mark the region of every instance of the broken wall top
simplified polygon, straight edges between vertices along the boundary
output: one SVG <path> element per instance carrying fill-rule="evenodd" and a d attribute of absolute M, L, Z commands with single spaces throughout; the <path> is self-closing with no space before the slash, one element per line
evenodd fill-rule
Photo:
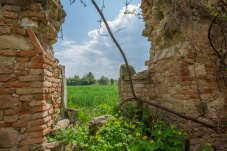
<path fill-rule="evenodd" d="M 2 14 L 0 17 L 0 29 L 1 27 L 0 33 L 5 35 L 0 36 L 1 40 L 5 45 L 1 45 L 1 49 L 10 49 L 10 46 L 7 45 L 9 39 L 22 39 L 26 34 L 26 29 L 33 29 L 35 32 L 45 52 L 52 55 L 54 54 L 52 45 L 57 42 L 57 34 L 59 31 L 61 26 L 64 21 L 66 14 L 59 0 L 0 0 L 0 13 Z M 10 42 L 11 44 L 20 43 L 26 42 L 22 40 L 20 41 L 15 41 L 15 43 Z M 26 47 L 30 47 L 28 42 Z M 14 49 L 18 47 L 12 47 Z M 7 37 L 10 35 L 12 37 Z M 24 48 L 29 49 L 31 48 Z M 20 47 L 17 48 L 20 49 Z"/>

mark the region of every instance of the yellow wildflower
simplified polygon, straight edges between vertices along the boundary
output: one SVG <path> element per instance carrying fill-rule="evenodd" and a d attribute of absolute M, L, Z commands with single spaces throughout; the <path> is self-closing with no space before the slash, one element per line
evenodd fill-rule
<path fill-rule="evenodd" d="M 181 135 L 181 131 L 179 131 L 178 134 Z"/>
<path fill-rule="evenodd" d="M 151 138 L 150 143 L 154 143 L 154 140 L 152 139 Z"/>
<path fill-rule="evenodd" d="M 99 131 L 97 131 L 96 134 L 97 136 L 99 133 Z"/>
<path fill-rule="evenodd" d="M 158 131 L 158 135 L 162 134 L 161 133 L 161 131 Z"/>
<path fill-rule="evenodd" d="M 135 125 L 132 125 L 131 128 L 134 129 L 135 127 Z"/>
<path fill-rule="evenodd" d="M 136 135 L 136 137 L 140 137 L 141 135 L 141 134 L 137 132 Z"/>
<path fill-rule="evenodd" d="M 98 141 L 102 140 L 101 139 L 101 137 L 98 137 Z"/>
<path fill-rule="evenodd" d="M 145 137 L 144 135 L 142 139 L 147 139 L 147 138 L 146 134 Z"/>
<path fill-rule="evenodd" d="M 206 143 L 206 146 L 209 147 L 212 145 L 210 143 Z"/>

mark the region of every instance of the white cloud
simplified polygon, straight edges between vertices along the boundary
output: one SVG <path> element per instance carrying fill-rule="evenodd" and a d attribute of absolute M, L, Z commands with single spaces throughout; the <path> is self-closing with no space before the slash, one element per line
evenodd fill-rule
<path fill-rule="evenodd" d="M 88 32 L 89 40 L 81 44 L 77 44 L 77 42 L 72 40 L 67 39 L 60 44 L 62 48 L 55 53 L 55 57 L 59 59 L 61 64 L 66 66 L 66 77 L 72 77 L 76 74 L 82 76 L 90 71 L 94 74 L 97 79 L 103 75 L 110 78 L 115 78 L 115 79 L 119 77 L 119 71 L 120 65 L 124 63 L 123 59 L 121 55 L 110 36 L 100 36 L 97 31 L 97 29 Z M 119 29 L 126 27 L 126 29 L 120 31 L 114 34 L 119 43 L 124 51 L 128 59 L 129 63 L 135 67 L 138 72 L 147 68 L 144 65 L 145 60 L 149 59 L 149 49 L 150 45 L 142 35 L 142 31 L 144 27 L 142 20 L 138 19 L 133 15 L 124 15 L 124 7 L 119 13 L 116 19 L 108 22 L 109 25 L 112 31 L 116 31 Z M 101 32 L 102 34 L 106 34 L 106 29 L 104 25 L 102 25 Z M 130 5 L 129 8 L 134 10 L 134 8 L 139 9 L 139 5 L 135 6 Z M 58 47 L 54 49 L 59 49 Z"/>

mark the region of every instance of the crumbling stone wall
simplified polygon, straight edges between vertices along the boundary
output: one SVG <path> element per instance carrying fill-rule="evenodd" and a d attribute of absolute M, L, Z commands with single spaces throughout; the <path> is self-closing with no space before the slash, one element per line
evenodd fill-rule
<path fill-rule="evenodd" d="M 35 146 L 44 142 L 47 140 L 46 136 L 49 132 L 54 120 L 53 114 L 58 110 L 60 105 L 64 105 L 65 94 L 63 93 L 64 67 L 58 64 L 58 60 L 54 58 L 52 44 L 56 43 L 57 34 L 61 25 L 64 21 L 65 13 L 59 0 L 0 0 L 0 150 L 30 150 Z"/>
<path fill-rule="evenodd" d="M 226 119 L 227 111 L 226 106 L 227 102 L 226 83 L 221 79 L 213 60 L 218 59 L 210 46 L 208 39 L 208 30 L 211 22 L 209 13 L 205 8 L 200 5 L 204 1 L 188 1 L 184 0 L 180 1 L 172 0 L 142 0 L 141 7 L 144 15 L 145 27 L 143 34 L 152 42 L 152 46 L 150 50 L 150 59 L 144 63 L 148 66 L 148 70 L 132 76 L 135 89 L 137 96 L 150 101 L 155 102 L 168 108 L 181 113 L 215 125 L 224 125 L 225 130 L 227 123 Z M 190 121 L 186 120 L 157 108 L 151 107 L 153 114 L 164 119 L 167 123 L 171 122 L 188 133 L 191 144 L 191 149 L 204 142 L 209 143 L 216 150 L 227 150 L 227 132 L 220 130 L 216 131 Z M 121 101 L 131 97 L 127 75 L 121 75 L 119 86 L 119 92 L 121 97 Z M 218 40 L 219 35 L 216 35 Z"/>

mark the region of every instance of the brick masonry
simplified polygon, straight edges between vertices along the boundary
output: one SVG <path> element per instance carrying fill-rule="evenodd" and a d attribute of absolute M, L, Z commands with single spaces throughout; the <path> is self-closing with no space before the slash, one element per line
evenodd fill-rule
<path fill-rule="evenodd" d="M 148 40 L 152 41 L 152 46 L 150 50 L 150 59 L 145 62 L 148 69 L 132 76 L 136 95 L 142 99 L 157 103 L 180 113 L 217 125 L 224 125 L 225 131 L 221 130 L 213 130 L 196 123 L 181 118 L 157 108 L 151 107 L 151 112 L 158 117 L 164 119 L 167 123 L 172 122 L 178 127 L 184 130 L 188 135 L 191 142 L 191 150 L 204 142 L 209 143 L 214 150 L 227 150 L 227 126 L 227 107 L 226 109 L 227 98 L 226 85 L 221 79 L 214 64 L 210 59 L 215 60 L 216 56 L 212 51 L 207 36 L 210 23 L 205 10 L 197 6 L 189 7 L 193 4 L 184 0 L 175 2 L 177 7 L 175 14 L 178 19 L 178 23 L 168 10 L 174 6 L 167 1 L 163 2 L 158 0 L 142 0 L 141 6 L 142 11 L 145 15 L 145 28 L 143 32 L 144 36 L 148 37 Z M 128 75 L 122 74 L 119 81 L 119 94 L 122 101 L 132 96 L 130 89 Z"/>
<path fill-rule="evenodd" d="M 50 128 L 54 121 L 53 114 L 58 110 L 61 105 L 64 106 L 65 99 L 64 88 L 64 67 L 60 65 L 57 59 L 53 55 L 53 49 L 52 44 L 56 43 L 57 34 L 60 28 L 60 26 L 64 21 L 65 13 L 59 0 L 23 1 L 25 0 L 0 0 L 0 150 L 30 150 L 37 145 L 47 141 L 46 135 L 50 132 Z"/>

